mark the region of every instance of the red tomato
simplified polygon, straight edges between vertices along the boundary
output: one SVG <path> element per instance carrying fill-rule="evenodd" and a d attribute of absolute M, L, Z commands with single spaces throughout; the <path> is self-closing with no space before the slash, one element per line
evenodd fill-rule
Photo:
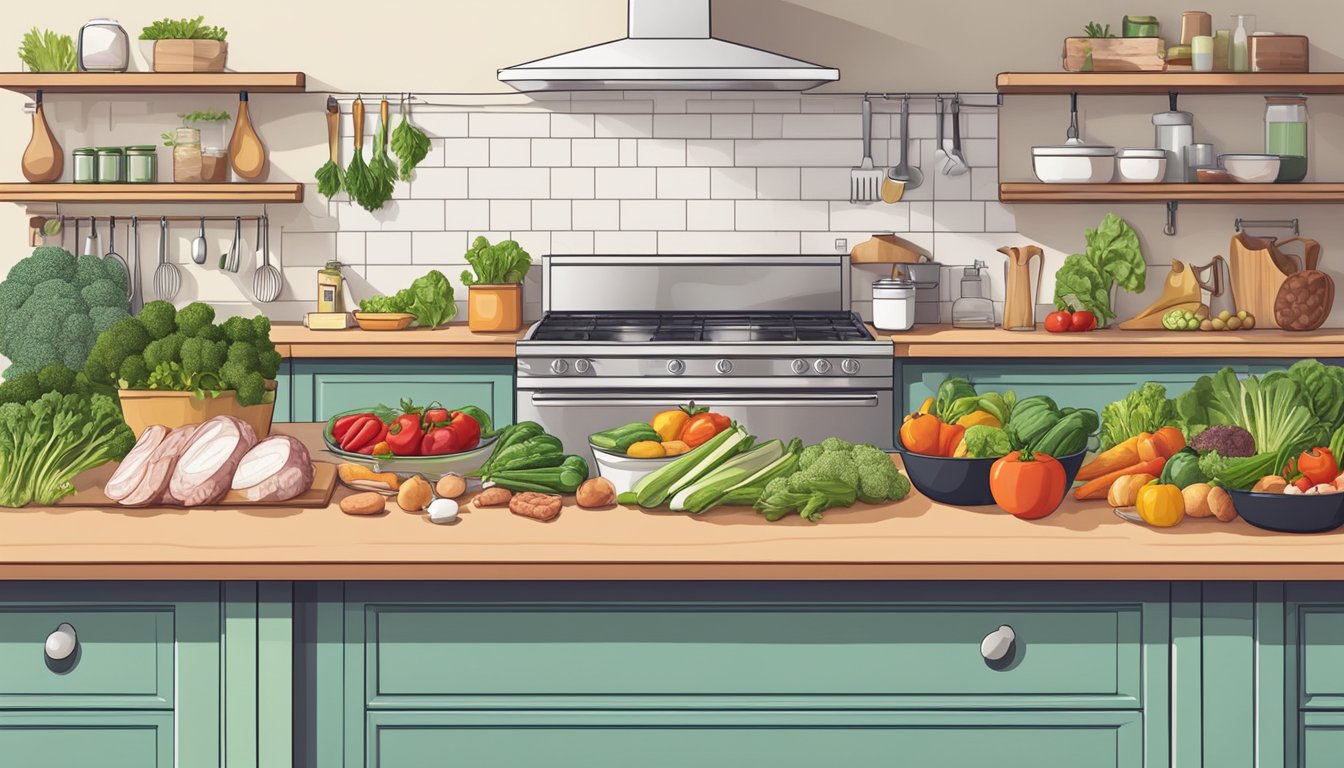
<path fill-rule="evenodd" d="M 1067 489 L 1066 472 L 1058 460 L 1046 454 L 1034 453 L 1024 458 L 1021 453 L 1015 451 L 995 461 L 990 471 L 990 489 L 995 502 L 999 507 L 1019 518 L 1032 519 L 1044 517 L 1052 513 L 1063 500 Z"/>
<path fill-rule="evenodd" d="M 416 455 L 419 451 L 423 434 L 419 413 L 403 413 L 388 428 L 386 440 L 392 452 L 399 456 L 409 456 Z"/>
<path fill-rule="evenodd" d="M 434 425 L 444 423 L 448 421 L 450 417 L 449 411 L 441 407 L 432 407 L 425 410 L 424 415 L 424 423 L 427 425 Z"/>
<path fill-rule="evenodd" d="M 457 453 L 471 449 L 479 445 L 480 431 L 479 424 L 469 415 L 459 412 L 452 412 L 450 419 L 444 424 L 434 426 L 425 434 L 421 442 L 420 453 L 425 456 Z"/>
<path fill-rule="evenodd" d="M 1332 483 L 1334 479 L 1340 472 L 1335 458 L 1329 448 L 1317 447 L 1300 453 L 1297 459 L 1296 468 L 1314 485 Z"/>
<path fill-rule="evenodd" d="M 1090 331 L 1096 328 L 1097 322 L 1095 315 L 1091 311 L 1081 310 L 1072 313 L 1070 325 L 1070 330 L 1076 332 Z"/>
<path fill-rule="evenodd" d="M 731 425 L 731 420 L 721 414 L 711 413 L 701 413 L 692 417 L 685 425 L 680 432 L 679 439 L 690 447 L 694 448 L 708 441 Z"/>
<path fill-rule="evenodd" d="M 1048 332 L 1055 333 L 1067 332 L 1071 330 L 1072 314 L 1069 312 L 1060 310 L 1049 314 L 1044 321 L 1045 328 Z"/>

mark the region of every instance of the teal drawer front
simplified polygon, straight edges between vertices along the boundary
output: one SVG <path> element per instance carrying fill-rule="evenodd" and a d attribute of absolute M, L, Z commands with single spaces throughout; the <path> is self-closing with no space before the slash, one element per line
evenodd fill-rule
<path fill-rule="evenodd" d="M 334 414 L 382 403 L 395 407 L 403 398 L 422 405 L 437 401 L 449 407 L 471 404 L 487 409 L 497 424 L 512 424 L 514 417 L 513 363 L 457 361 L 451 360 L 417 361 L 380 360 L 375 362 L 303 360 L 294 362 L 291 420 L 296 421 L 325 421 Z"/>
<path fill-rule="evenodd" d="M 143 708 L 171 708 L 173 701 L 173 611 L 89 606 L 53 607 L 0 607 L 0 698 L 0 706 L 113 706 Z M 69 667 L 48 661 L 43 651 L 46 638 L 64 622 L 74 627 L 78 642 Z"/>
<path fill-rule="evenodd" d="M 1301 744 L 1302 748 L 1300 765 L 1304 768 L 1337 768 L 1344 757 L 1344 712 L 1312 712 L 1302 715 Z"/>
<path fill-rule="evenodd" d="M 366 691 L 361 704 L 376 708 L 422 709 L 459 706 L 770 706 L 866 706 L 923 709 L 981 707 L 1136 709 L 1143 704 L 1145 646 L 1166 641 L 1156 636 L 1163 607 L 1135 602 L 1056 602 L 1052 603 L 923 601 L 861 602 L 847 589 L 849 600 L 781 603 L 724 599 L 653 604 L 620 600 L 577 600 L 563 589 L 547 602 L 359 603 L 347 606 L 347 638 L 364 643 L 364 656 L 346 678 L 364 672 Z M 991 667 L 980 656 L 981 640 L 1004 623 L 1012 627 L 1018 639 L 1007 664 Z M 430 658 L 471 659 L 471 663 L 426 663 Z M 775 589 L 803 597 L 810 591 L 787 585 Z M 965 598 L 973 590 L 928 590 Z M 1044 597 L 1033 588 L 1018 593 Z"/>
<path fill-rule="evenodd" d="M 287 359 L 282 361 L 280 370 L 276 378 L 277 384 L 275 407 L 272 421 L 281 423 L 294 421 L 292 414 L 293 377 L 291 371 L 292 361 Z"/>
<path fill-rule="evenodd" d="M 173 714 L 84 712 L 19 712 L 0 714 L 0 763 L 7 766 L 41 768 L 171 768 L 173 764 Z"/>
<path fill-rule="evenodd" d="M 1344 587 L 1331 584 L 1295 584 L 1288 586 L 1287 637 L 1290 648 L 1295 645 L 1298 674 L 1299 704 L 1303 708 L 1344 709 L 1344 602 Z"/>
<path fill-rule="evenodd" d="M 698 715 L 618 713 L 548 714 L 543 717 L 470 713 L 372 713 L 368 717 L 366 765 L 372 768 L 508 768 L 542 764 L 554 768 L 738 768 L 749 765 L 795 768 L 842 765 L 846 768 L 894 768 L 898 766 L 994 766 L 998 768 L 1040 768 L 1048 765 L 1075 768 L 1136 768 L 1145 764 L 1139 713 L 910 713 L 906 714 L 758 713 L 729 712 Z M 358 763 L 357 755 L 346 764 Z"/>

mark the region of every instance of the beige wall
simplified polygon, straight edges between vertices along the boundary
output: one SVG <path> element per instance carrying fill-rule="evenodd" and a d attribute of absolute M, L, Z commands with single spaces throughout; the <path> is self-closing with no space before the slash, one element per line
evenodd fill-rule
<path fill-rule="evenodd" d="M 625 0 L 497 0 L 493 2 L 439 2 L 328 3 L 236 0 L 209 14 L 208 21 L 230 29 L 230 65 L 239 70 L 301 70 L 308 73 L 310 90 L 498 93 L 504 90 L 494 77 L 496 68 L 623 35 Z M 862 0 L 716 0 L 713 27 L 720 36 L 841 68 L 843 80 L 824 91 L 992 91 L 995 73 L 1004 70 L 1056 69 L 1061 39 L 1094 18 L 1118 28 L 1123 10 L 1107 0 L 1034 0 L 1017 4 L 955 0 L 927 3 Z M 1344 221 L 1337 206 L 1189 206 L 1182 207 L 1177 238 L 1162 236 L 1162 206 L 1116 206 L 1141 232 L 1150 264 L 1161 265 L 1176 257 L 1198 261 L 1225 250 L 1234 217 L 1301 217 L 1304 233 L 1323 241 L 1329 268 L 1344 240 Z M 86 140 L 143 143 L 173 123 L 173 112 L 205 107 L 234 107 L 230 98 L 177 96 L 150 100 L 79 98 L 52 100 L 51 116 L 66 150 Z M 307 180 L 326 155 L 320 93 L 254 98 L 257 124 L 272 152 L 273 178 Z M 1065 98 L 1008 98 L 999 127 L 1002 178 L 1029 178 L 1029 145 L 1062 140 L 1067 119 Z M 44 4 L 9 4 L 2 38 L 16 47 L 23 30 L 35 25 L 74 32 L 90 16 L 113 14 L 135 35 L 144 23 L 170 10 L 160 3 L 63 0 Z M 1286 0 L 1257 7 L 1259 29 L 1311 34 L 1314 70 L 1344 69 L 1344 31 L 1336 1 Z M 1197 135 L 1224 150 L 1255 151 L 1261 144 L 1263 102 L 1258 96 L 1188 98 L 1180 106 L 1195 112 Z M 1081 105 L 1085 137 L 1121 145 L 1151 144 L 1150 113 L 1166 109 L 1164 97 L 1084 98 Z M 1094 225 L 1108 209 L 1103 206 L 1015 206 L 1018 231 L 1062 254 L 1081 248 L 1083 229 Z M 1313 177 L 1320 180 L 1344 179 L 1344 104 L 1339 97 L 1311 97 Z M 30 132 L 19 95 L 0 95 L 0 136 L 11 149 L 7 178 L 19 179 L 18 158 Z M 9 245 L 0 252 L 0 271 L 23 254 L 23 212 L 18 206 L 0 206 L 0 231 L 9 232 Z M 298 229 L 330 217 L 325 201 L 313 200 L 280 216 Z M 1205 3 L 1220 27 L 1243 3 Z M 1179 30 L 1179 13 L 1165 10 L 1160 17 L 1169 38 Z M 1344 311 L 1336 311 L 1332 325 L 1344 325 Z"/>

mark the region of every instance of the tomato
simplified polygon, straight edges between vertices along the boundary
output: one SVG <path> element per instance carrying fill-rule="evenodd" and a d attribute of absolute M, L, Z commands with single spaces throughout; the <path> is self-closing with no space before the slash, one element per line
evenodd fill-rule
<path fill-rule="evenodd" d="M 1340 474 L 1336 459 L 1328 448 L 1316 447 L 1303 452 L 1297 457 L 1297 469 L 1315 485 L 1330 483 Z"/>
<path fill-rule="evenodd" d="M 1066 473 L 1061 463 L 1055 458 L 1043 453 L 1030 454 L 1029 458 L 1024 458 L 1020 452 L 1015 451 L 993 462 L 990 473 L 990 489 L 995 502 L 1001 508 L 1021 519 L 1037 519 L 1051 514 L 1063 500 L 1066 490 Z"/>
<path fill-rule="evenodd" d="M 689 418 L 678 439 L 693 448 L 707 442 L 720 432 L 731 426 L 731 420 L 726 416 L 715 413 L 701 413 Z"/>
<path fill-rule="evenodd" d="M 450 413 L 446 408 L 438 407 L 430 407 L 425 410 L 423 421 L 427 428 L 431 425 L 443 424 L 449 421 Z"/>
<path fill-rule="evenodd" d="M 1057 311 L 1049 314 L 1045 319 L 1044 326 L 1047 331 L 1053 333 L 1060 333 L 1069 331 L 1071 327 L 1071 313 L 1066 311 Z"/>
<path fill-rule="evenodd" d="M 1097 321 L 1094 313 L 1084 310 L 1072 312 L 1069 331 L 1078 332 L 1083 332 L 1095 329 L 1097 325 Z"/>
<path fill-rule="evenodd" d="M 939 455 L 940 442 L 942 423 L 937 417 L 930 414 L 915 413 L 907 416 L 899 431 L 900 444 L 907 450 L 917 454 L 930 455 Z"/>
<path fill-rule="evenodd" d="M 1290 483 L 1304 493 L 1316 485 L 1309 478 L 1304 475 L 1304 476 L 1297 478 L 1294 482 Z"/>
<path fill-rule="evenodd" d="M 421 426 L 419 413 L 404 413 L 396 418 L 388 428 L 386 440 L 391 450 L 395 455 L 402 456 L 418 455 L 420 448 L 423 431 Z"/>
<path fill-rule="evenodd" d="M 480 427 L 476 420 L 466 414 L 453 411 L 445 421 L 434 426 L 425 433 L 420 445 L 420 454 L 426 456 L 456 453 L 469 450 L 479 444 Z"/>

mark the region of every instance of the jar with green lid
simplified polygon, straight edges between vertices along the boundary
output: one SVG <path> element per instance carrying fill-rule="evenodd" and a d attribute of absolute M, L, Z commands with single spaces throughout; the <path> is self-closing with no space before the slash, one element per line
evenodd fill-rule
<path fill-rule="evenodd" d="M 1160 24 L 1156 16 L 1146 15 L 1144 16 L 1124 16 L 1122 27 L 1122 35 L 1127 38 L 1146 37 L 1160 37 Z"/>
<path fill-rule="evenodd" d="M 89 147 L 74 149 L 72 154 L 73 158 L 73 182 L 78 183 L 97 183 L 97 164 L 96 149 Z"/>
<path fill-rule="evenodd" d="M 152 145 L 140 145 L 125 147 L 126 163 L 126 176 L 125 180 L 129 183 L 154 183 L 157 179 L 157 154 L 156 147 Z"/>
<path fill-rule="evenodd" d="M 121 147 L 100 147 L 96 148 L 97 156 L 97 183 L 120 183 L 124 181 L 124 171 L 125 153 Z"/>

